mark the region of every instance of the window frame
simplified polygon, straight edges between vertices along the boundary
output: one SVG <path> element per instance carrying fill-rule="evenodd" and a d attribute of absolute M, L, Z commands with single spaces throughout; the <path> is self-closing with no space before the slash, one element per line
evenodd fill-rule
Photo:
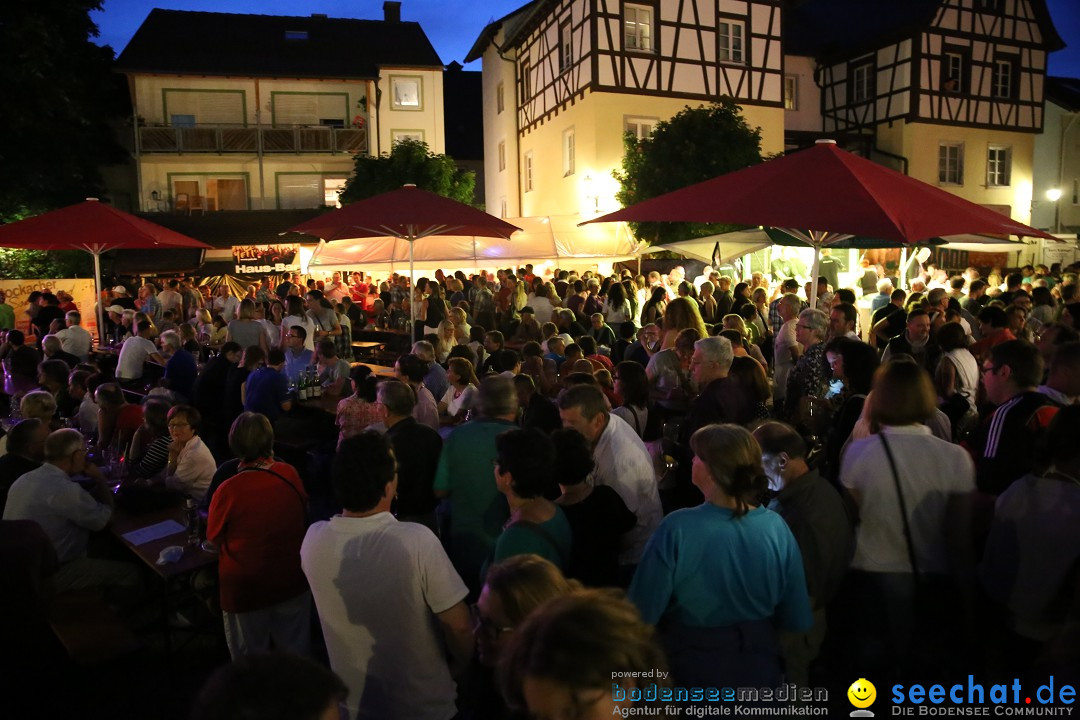
<path fill-rule="evenodd" d="M 498 171 L 502 172 L 506 170 L 506 140 L 500 140 L 497 147 Z"/>
<path fill-rule="evenodd" d="M 745 21 L 728 18 L 723 18 L 717 22 L 717 61 L 722 64 L 743 65 L 747 64 L 747 48 L 746 25 Z M 738 28 L 738 33 L 731 32 L 734 28 Z M 737 52 L 733 45 L 738 44 Z"/>
<path fill-rule="evenodd" d="M 798 76 L 791 74 L 785 74 L 783 78 L 783 102 L 785 110 L 798 111 Z M 791 85 L 790 104 L 788 89 Z"/>
<path fill-rule="evenodd" d="M 632 134 L 639 142 L 647 138 L 655 130 L 657 125 L 661 120 L 657 117 L 650 117 L 631 115 L 626 115 L 623 119 L 623 132 Z M 644 126 L 649 126 L 649 132 L 642 135 L 640 128 Z M 631 125 L 635 126 L 635 129 L 631 130 Z"/>
<path fill-rule="evenodd" d="M 651 3 L 633 2 L 627 2 L 623 4 L 622 19 L 622 32 L 623 50 L 627 52 L 636 53 L 653 54 L 657 52 L 656 31 L 656 24 L 655 20 L 658 14 L 657 7 Z M 647 14 L 647 23 L 643 23 L 648 31 L 644 46 L 640 44 L 631 47 L 629 40 L 632 36 L 638 39 L 634 42 L 640 42 L 641 32 L 630 33 L 629 28 L 631 21 L 639 29 L 643 24 L 640 19 L 630 20 L 629 16 L 631 12 L 636 14 L 641 13 Z"/>
<path fill-rule="evenodd" d="M 1011 173 L 1012 147 L 1008 145 L 996 144 L 989 144 L 987 150 L 987 157 L 986 186 L 990 188 L 1004 188 L 1011 187 Z M 1004 157 L 996 160 L 991 159 L 995 153 L 1004 153 Z M 992 169 L 992 162 L 999 167 Z"/>
<path fill-rule="evenodd" d="M 521 88 L 521 105 L 525 105 L 532 96 L 531 77 L 531 62 L 527 59 L 523 59 L 520 72 Z"/>
<path fill-rule="evenodd" d="M 968 92 L 970 85 L 970 78 L 971 58 L 970 49 L 961 46 L 947 45 L 942 49 L 941 65 L 939 82 L 941 91 L 948 94 L 958 94 Z M 948 84 L 952 76 L 950 69 L 950 58 L 958 58 L 960 65 L 957 80 L 956 88 L 949 88 Z"/>
<path fill-rule="evenodd" d="M 412 112 L 422 112 L 424 109 L 424 96 L 423 77 L 419 75 L 398 75 L 394 74 L 389 76 L 390 84 L 390 95 L 391 109 L 395 111 Z M 398 102 L 396 89 L 399 84 L 408 83 L 415 83 L 417 95 L 417 102 L 415 106 L 411 105 L 406 105 Z"/>
<path fill-rule="evenodd" d="M 1001 99 L 1014 99 L 1018 96 L 1019 82 L 1019 66 L 1018 57 L 1011 54 L 996 54 L 992 62 L 990 90 L 991 97 Z M 1008 68 L 1007 77 L 1008 85 L 1004 93 L 998 91 L 1002 76 L 1001 69 Z"/>
<path fill-rule="evenodd" d="M 939 141 L 938 171 L 938 185 L 963 187 L 964 183 L 964 143 L 953 141 Z M 955 167 L 955 180 L 950 178 L 950 169 L 948 165 L 954 161 L 949 156 L 949 150 L 956 150 Z"/>
<path fill-rule="evenodd" d="M 500 81 L 497 85 L 496 92 L 496 110 L 497 114 L 503 113 L 505 109 L 505 90 L 504 83 Z"/>
<path fill-rule="evenodd" d="M 849 64 L 848 94 L 849 104 L 856 105 L 872 102 L 875 98 L 876 84 L 876 64 L 873 58 L 854 61 Z M 865 76 L 860 82 L 859 73 L 865 70 Z"/>
<path fill-rule="evenodd" d="M 391 140 L 391 146 L 396 143 L 407 139 L 411 139 L 426 143 L 426 134 L 424 129 L 420 128 L 391 128 L 390 132 Z"/>
<path fill-rule="evenodd" d="M 576 137 L 575 128 L 572 126 L 563 131 L 562 136 L 562 161 L 563 177 L 569 177 L 575 174 L 576 170 Z"/>
<path fill-rule="evenodd" d="M 524 192 L 531 192 L 534 188 L 534 152 L 531 150 L 524 154 L 523 171 L 523 182 Z"/>
<path fill-rule="evenodd" d="M 559 72 L 562 73 L 569 71 L 573 64 L 573 52 L 572 23 L 570 17 L 559 22 L 558 31 L 559 36 L 558 57 L 558 61 Z"/>

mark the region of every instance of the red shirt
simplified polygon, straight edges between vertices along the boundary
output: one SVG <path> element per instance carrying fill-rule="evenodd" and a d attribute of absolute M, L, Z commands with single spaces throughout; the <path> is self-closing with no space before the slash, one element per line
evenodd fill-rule
<path fill-rule="evenodd" d="M 228 612 L 247 612 L 267 608 L 296 597 L 308 588 L 300 563 L 300 548 L 307 530 L 307 496 L 295 468 L 286 463 L 276 462 L 266 469 L 244 468 L 223 483 L 213 495 L 208 518 L 207 538 L 219 548 L 219 575 L 221 608 Z"/>

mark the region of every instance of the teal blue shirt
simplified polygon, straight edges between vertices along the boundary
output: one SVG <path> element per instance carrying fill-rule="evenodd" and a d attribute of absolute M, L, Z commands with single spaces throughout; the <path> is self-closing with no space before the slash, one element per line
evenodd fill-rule
<path fill-rule="evenodd" d="M 794 631 L 808 631 L 813 623 L 800 551 L 790 529 L 779 515 L 760 506 L 737 519 L 729 509 L 706 503 L 698 507 L 676 511 L 665 518 L 649 541 L 629 589 L 629 597 L 639 608 L 645 621 L 654 625 L 663 620 L 691 627 L 723 627 L 742 622 L 773 618 L 779 628 Z"/>
<path fill-rule="evenodd" d="M 509 507 L 504 497 L 498 490 L 495 483 L 493 461 L 496 456 L 495 437 L 516 427 L 513 423 L 499 420 L 476 420 L 460 426 L 448 436 L 440 455 L 434 483 L 434 490 L 448 493 L 451 511 L 451 525 L 448 546 L 448 554 L 459 574 L 471 591 L 479 590 L 481 568 L 492 555 L 495 544 L 509 515 Z"/>
<path fill-rule="evenodd" d="M 536 554 L 548 560 L 564 571 L 571 553 L 572 535 L 569 523 L 561 508 L 556 505 L 554 517 L 536 526 L 542 529 L 539 533 L 536 528 L 514 524 L 506 528 L 499 537 L 495 547 L 494 562 L 499 562 L 512 556 L 528 554 Z"/>

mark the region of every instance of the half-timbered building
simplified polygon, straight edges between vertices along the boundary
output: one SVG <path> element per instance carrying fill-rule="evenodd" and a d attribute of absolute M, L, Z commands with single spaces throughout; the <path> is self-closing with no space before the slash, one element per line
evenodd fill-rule
<path fill-rule="evenodd" d="M 483 58 L 486 194 L 488 211 L 509 216 L 572 214 L 591 216 L 614 208 L 616 185 L 610 173 L 621 164 L 624 132 L 641 137 L 688 105 L 697 106 L 726 95 L 736 98 L 749 125 L 761 127 L 763 153 L 783 150 L 784 90 L 780 0 L 536 0 L 485 27 L 465 61 Z"/>
<path fill-rule="evenodd" d="M 860 0 L 810 0 L 793 3 L 784 17 L 785 61 L 788 67 L 812 68 L 813 91 L 819 95 L 820 126 L 815 130 L 803 123 L 788 129 L 787 146 L 805 144 L 815 136 L 840 137 L 848 147 L 972 201 L 994 207 L 1025 223 L 1031 219 L 1034 138 L 1043 130 L 1047 54 L 1063 46 L 1043 0 L 893 0 L 885 3 Z M 807 90 L 806 77 L 799 87 Z"/>

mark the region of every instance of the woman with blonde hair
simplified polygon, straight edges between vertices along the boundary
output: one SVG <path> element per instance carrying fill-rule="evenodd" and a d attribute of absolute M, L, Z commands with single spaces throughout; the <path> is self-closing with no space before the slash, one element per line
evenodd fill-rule
<path fill-rule="evenodd" d="M 800 550 L 784 519 L 760 505 L 768 484 L 763 468 L 760 446 L 746 429 L 736 424 L 703 426 L 690 437 L 693 452 L 692 481 L 705 498 L 700 506 L 676 511 L 665 517 L 648 543 L 629 590 L 629 597 L 639 608 L 645 621 L 661 627 L 677 686 L 723 686 L 770 687 L 781 681 L 781 655 L 776 629 L 804 632 L 813 624 Z"/>
<path fill-rule="evenodd" d="M 226 338 L 226 342 L 232 341 L 237 343 L 243 348 L 257 346 L 266 354 L 269 350 L 269 343 L 265 327 L 255 319 L 255 304 L 253 300 L 245 298 L 239 305 L 236 319 L 229 322 Z"/>
<path fill-rule="evenodd" d="M 697 301 L 687 297 L 677 297 L 669 302 L 664 312 L 663 319 L 663 328 L 664 334 L 661 345 L 662 349 L 674 347 L 675 341 L 680 331 L 689 328 L 694 328 L 700 333 L 700 337 L 707 337 L 708 333 L 701 315 Z"/>
<path fill-rule="evenodd" d="M 471 327 L 467 321 L 467 315 L 465 309 L 459 306 L 451 309 L 448 314 L 448 318 L 454 327 L 456 344 L 467 344 L 470 340 Z"/>
<path fill-rule="evenodd" d="M 214 330 L 211 313 L 207 308 L 198 308 L 195 313 L 195 317 L 192 322 L 199 337 L 200 342 L 208 342 L 210 337 Z"/>
<path fill-rule="evenodd" d="M 453 347 L 458 344 L 456 336 L 455 326 L 451 320 L 447 319 L 439 323 L 437 330 L 437 342 L 433 344 L 436 360 L 440 364 L 445 364 Z"/>

